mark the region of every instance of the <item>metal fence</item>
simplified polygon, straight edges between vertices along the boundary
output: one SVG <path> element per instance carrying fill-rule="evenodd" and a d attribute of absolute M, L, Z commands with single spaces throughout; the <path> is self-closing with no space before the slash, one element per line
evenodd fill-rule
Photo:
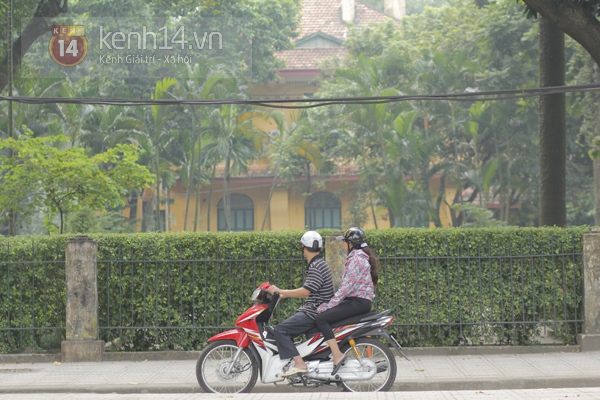
<path fill-rule="evenodd" d="M 380 288 L 377 303 L 378 309 L 392 309 L 395 317 L 395 333 L 404 343 L 413 346 L 475 344 L 514 344 L 523 345 L 535 343 L 575 343 L 576 335 L 582 331 L 582 296 L 583 290 L 582 273 L 583 265 L 581 251 L 565 251 L 565 243 L 550 243 L 543 249 L 520 245 L 517 249 L 504 249 L 488 240 L 487 243 L 466 247 L 468 252 L 461 254 L 459 247 L 453 252 L 451 243 L 432 249 L 426 240 L 421 253 L 408 254 L 400 249 L 386 249 L 384 253 L 398 253 L 403 255 L 382 257 L 382 277 L 385 284 Z M 570 249 L 578 248 L 570 242 Z"/>
<path fill-rule="evenodd" d="M 305 276 L 306 261 L 298 257 L 277 258 L 229 259 L 216 254 L 214 259 L 183 259 L 167 250 L 167 260 L 135 259 L 134 254 L 126 255 L 120 250 L 116 258 L 98 260 L 99 318 L 101 339 L 111 344 L 111 348 L 124 351 L 133 350 L 195 349 L 204 348 L 207 338 L 220 331 L 234 326 L 237 317 L 252 304 L 251 294 L 261 282 L 270 281 L 285 287 L 300 287 Z M 299 299 L 281 303 L 276 316 L 289 315 L 302 303 Z"/>
<path fill-rule="evenodd" d="M 401 246 L 384 244 L 380 250 L 380 281 L 374 306 L 378 310 L 391 309 L 395 319 L 392 331 L 403 345 L 412 346 L 504 344 L 528 344 L 548 341 L 572 344 L 582 329 L 582 253 L 577 251 L 565 251 L 565 243 L 552 243 L 541 249 L 534 246 L 506 249 L 491 242 L 466 247 L 468 251 L 463 255 L 449 243 L 444 246 L 430 244 L 427 240 L 420 250 L 411 252 Z M 236 318 L 251 304 L 250 295 L 260 282 L 271 281 L 281 287 L 290 288 L 300 287 L 305 276 L 306 262 L 295 254 L 282 258 L 230 259 L 220 256 L 210 259 L 184 259 L 172 253 L 166 260 L 136 259 L 133 252 L 120 249 L 113 259 L 98 259 L 99 322 L 101 339 L 110 344 L 112 350 L 128 350 L 201 349 L 210 335 L 234 325 Z M 5 353 L 30 349 L 37 351 L 59 347 L 65 333 L 65 302 L 64 249 L 36 249 L 33 245 L 30 252 L 14 258 L 27 261 L 0 261 L 0 351 Z M 301 300 L 286 299 L 281 302 L 273 323 L 291 315 Z M 578 249 L 582 246 L 567 246 Z"/>
<path fill-rule="evenodd" d="M 39 352 L 48 349 L 58 348 L 65 335 L 66 306 L 64 256 L 64 247 L 54 247 L 36 246 L 33 240 L 29 249 L 16 251 L 10 261 L 0 258 L 0 353 L 8 353 L 19 351 Z M 10 249 L 6 248 L 4 254 L 10 254 Z"/>

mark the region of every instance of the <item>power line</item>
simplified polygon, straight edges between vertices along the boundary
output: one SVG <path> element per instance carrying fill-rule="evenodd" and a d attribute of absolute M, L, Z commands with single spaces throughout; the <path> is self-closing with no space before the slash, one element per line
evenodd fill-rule
<path fill-rule="evenodd" d="M 133 106 L 164 105 L 189 105 L 206 106 L 229 105 L 251 105 L 271 108 L 304 109 L 333 105 L 350 104 L 362 105 L 392 103 L 407 101 L 448 101 L 471 102 L 511 100 L 565 93 L 599 91 L 600 83 L 585 84 L 523 89 L 498 90 L 494 91 L 471 91 L 460 93 L 421 95 L 376 96 L 366 97 L 347 97 L 280 99 L 269 101 L 262 100 L 232 99 L 211 100 L 191 99 L 126 99 L 104 98 L 79 98 L 43 97 L 0 96 L 0 101 L 12 101 L 24 104 L 77 104 L 100 105 Z"/>

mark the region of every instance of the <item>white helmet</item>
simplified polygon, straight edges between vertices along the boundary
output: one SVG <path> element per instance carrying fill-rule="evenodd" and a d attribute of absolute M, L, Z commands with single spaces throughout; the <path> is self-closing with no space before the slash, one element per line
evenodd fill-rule
<path fill-rule="evenodd" d="M 318 232 L 314 231 L 308 231 L 303 234 L 300 241 L 309 251 L 314 252 L 318 252 L 323 246 L 323 240 L 321 236 Z"/>

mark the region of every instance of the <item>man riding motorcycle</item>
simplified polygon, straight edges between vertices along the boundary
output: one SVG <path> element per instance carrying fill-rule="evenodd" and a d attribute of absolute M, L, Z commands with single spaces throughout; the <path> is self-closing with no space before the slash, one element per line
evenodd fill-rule
<path fill-rule="evenodd" d="M 320 254 L 323 244 L 323 240 L 320 234 L 314 231 L 307 231 L 301 238 L 302 252 L 308 263 L 306 276 L 306 280 L 300 288 L 288 290 L 281 289 L 273 284 L 267 291 L 272 295 L 278 292 L 281 298 L 307 298 L 306 302 L 300 307 L 294 315 L 274 327 L 274 336 L 279 352 L 280 359 L 293 358 L 294 366 L 280 376 L 285 377 L 306 373 L 308 369 L 306 363 L 299 354 L 292 338 L 307 332 L 316 327 L 315 321 L 316 309 L 320 304 L 328 302 L 334 294 L 333 282 L 330 268 Z"/>

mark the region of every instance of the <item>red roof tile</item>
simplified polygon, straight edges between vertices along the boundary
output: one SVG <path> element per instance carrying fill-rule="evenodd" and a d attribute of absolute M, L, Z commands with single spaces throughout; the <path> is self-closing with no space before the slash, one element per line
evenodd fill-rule
<path fill-rule="evenodd" d="M 321 32 L 345 41 L 349 31 L 349 27 L 342 21 L 341 0 L 303 0 L 301 7 L 301 20 L 299 26 L 299 34 L 298 39 L 308 36 L 317 32 Z M 354 26 L 361 26 L 372 22 L 375 23 L 382 22 L 390 18 L 384 14 L 357 1 L 355 3 L 355 17 Z"/>
<path fill-rule="evenodd" d="M 299 25 L 299 34 L 296 41 L 319 32 L 323 33 L 341 40 L 345 40 L 351 28 L 342 21 L 341 0 L 302 0 L 301 11 L 301 19 Z M 299 48 L 276 53 L 277 57 L 285 61 L 286 65 L 283 69 L 288 70 L 316 69 L 321 61 L 332 56 L 344 56 L 347 51 L 341 47 L 328 47 L 324 48 Z M 354 26 L 358 27 L 365 26 L 371 23 L 379 23 L 392 18 L 357 1 L 356 0 Z"/>
<path fill-rule="evenodd" d="M 330 48 L 301 48 L 284 51 L 277 53 L 277 57 L 285 62 L 285 70 L 303 70 L 318 69 L 318 64 L 322 61 L 331 57 L 336 56 L 342 57 L 347 54 L 347 49 L 340 47 L 332 47 Z"/>

